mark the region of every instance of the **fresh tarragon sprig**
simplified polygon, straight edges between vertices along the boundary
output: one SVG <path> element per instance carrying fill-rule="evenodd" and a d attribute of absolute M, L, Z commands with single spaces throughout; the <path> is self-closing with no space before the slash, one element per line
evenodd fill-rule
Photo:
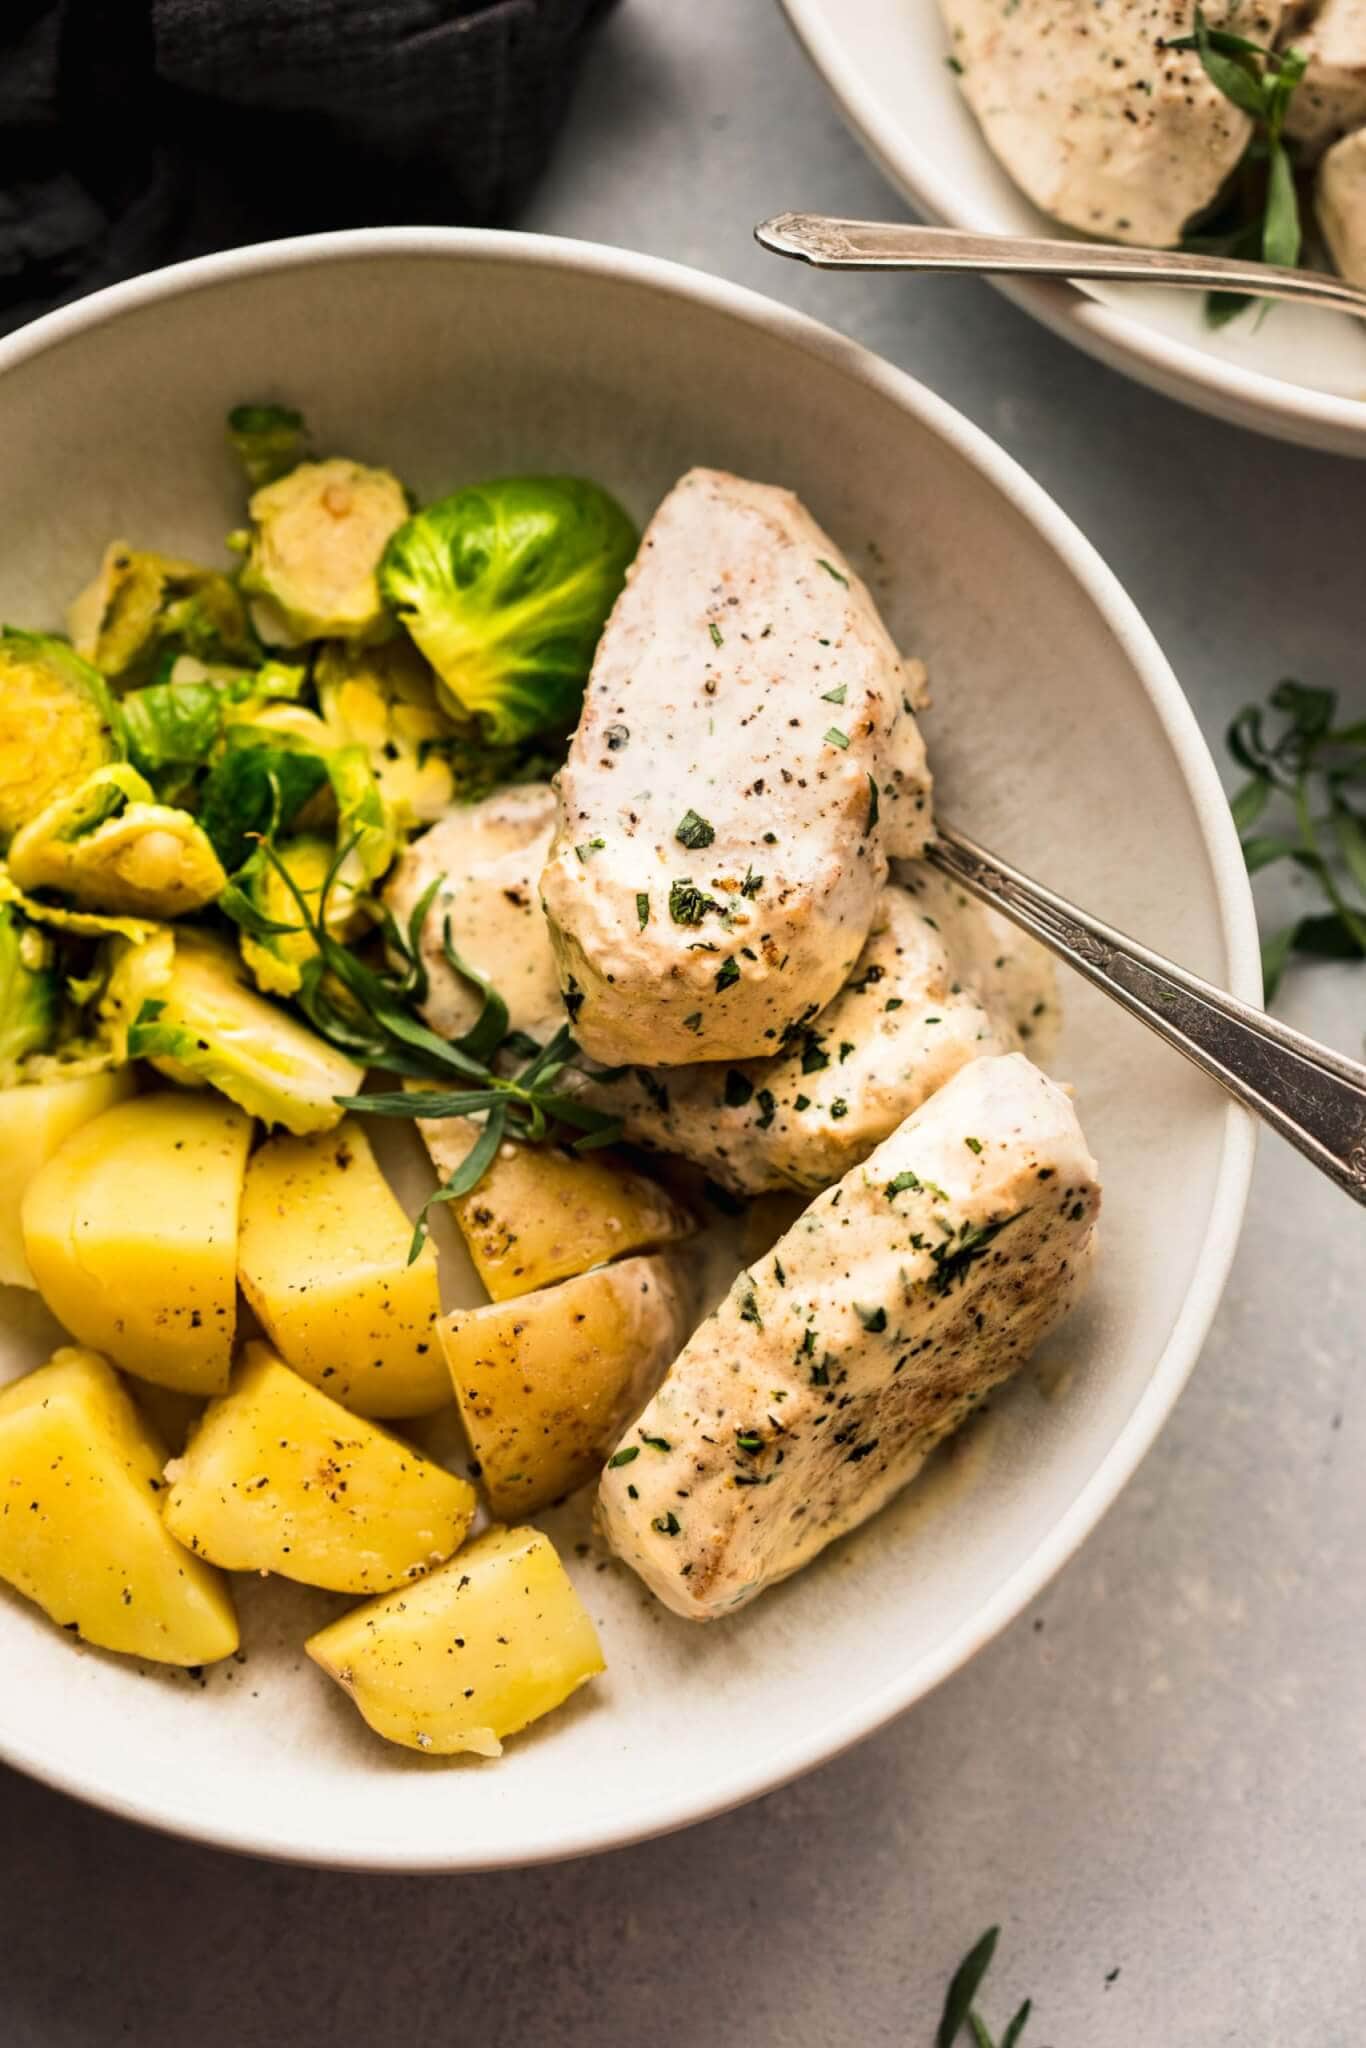
<path fill-rule="evenodd" d="M 1226 232 L 1212 231 L 1184 239 L 1185 247 L 1260 259 L 1270 264 L 1293 266 L 1299 261 L 1303 237 L 1292 160 L 1284 140 L 1284 124 L 1291 100 L 1307 69 L 1308 57 L 1293 49 L 1278 52 L 1225 29 L 1211 28 L 1197 5 L 1192 34 L 1164 41 L 1166 49 L 1194 52 L 1215 88 L 1257 124 L 1242 164 L 1265 167 L 1265 195 L 1259 211 L 1238 220 Z M 1207 295 L 1206 310 L 1210 325 L 1222 325 L 1251 302 L 1246 294 L 1213 291 Z"/>
<path fill-rule="evenodd" d="M 1000 1930 L 992 1925 L 980 1938 L 959 1966 L 950 1984 L 935 2040 L 935 2048 L 952 2048 L 968 2027 L 975 2048 L 1017 2048 L 1032 2010 L 1032 2003 L 1027 1998 L 1014 2014 L 997 2044 L 975 2007 L 975 2000 L 993 1958 Z"/>
<path fill-rule="evenodd" d="M 1269 730 L 1263 706 L 1246 705 L 1233 720 L 1226 735 L 1229 750 L 1251 778 L 1231 800 L 1250 874 L 1287 859 L 1315 880 L 1329 908 L 1297 918 L 1268 936 L 1261 947 L 1266 1000 L 1270 1001 L 1293 954 L 1340 959 L 1366 958 L 1366 720 L 1338 727 L 1336 693 L 1285 679 L 1270 693 L 1269 710 L 1281 715 L 1280 731 Z M 1267 830 L 1266 812 L 1279 801 L 1284 818 L 1277 829 Z"/>
<path fill-rule="evenodd" d="M 430 1208 L 469 1192 L 483 1179 L 505 1138 L 531 1144 L 566 1138 L 576 1152 L 613 1143 L 621 1135 L 621 1122 L 558 1084 L 581 1055 L 566 1023 L 542 1046 L 523 1033 L 509 1032 L 507 1003 L 486 978 L 460 956 L 453 942 L 449 916 L 443 922 L 443 950 L 449 966 L 475 989 L 480 999 L 479 1015 L 467 1032 L 449 1042 L 431 1030 L 420 1014 L 430 983 L 421 952 L 421 934 L 442 878 L 436 878 L 415 905 L 404 929 L 383 904 L 370 905 L 396 967 L 376 968 L 336 937 L 326 921 L 329 897 L 352 846 L 340 847 L 314 903 L 305 896 L 267 838 L 263 850 L 297 906 L 299 922 L 272 920 L 232 885 L 220 901 L 225 912 L 255 937 L 306 932 L 317 950 L 305 965 L 297 1001 L 320 1036 L 361 1064 L 429 1084 L 419 1089 L 336 1097 L 340 1106 L 366 1114 L 411 1120 L 470 1116 L 483 1119 L 479 1135 L 466 1157 L 424 1204 L 416 1223 L 409 1259 L 417 1258 L 428 1233 Z M 520 1058 L 526 1063 L 509 1073 L 508 1062 Z"/>

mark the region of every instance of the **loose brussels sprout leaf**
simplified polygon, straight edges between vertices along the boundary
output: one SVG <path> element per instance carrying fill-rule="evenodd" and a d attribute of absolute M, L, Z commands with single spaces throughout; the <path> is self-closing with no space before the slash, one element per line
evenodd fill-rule
<path fill-rule="evenodd" d="M 339 748 L 328 756 L 328 772 L 338 809 L 338 846 L 349 848 L 341 873 L 345 879 L 373 881 L 382 876 L 391 864 L 398 847 L 398 832 L 380 793 L 366 750 L 358 745 Z"/>
<path fill-rule="evenodd" d="M 12 905 L 30 922 L 59 933 L 80 937 L 102 938 L 120 937 L 136 944 L 153 937 L 160 928 L 159 920 L 98 913 L 45 903 L 28 896 L 17 887 L 6 865 L 0 862 L 0 905 Z"/>
<path fill-rule="evenodd" d="M 76 651 L 110 678 L 126 685 L 150 680 L 167 651 L 190 653 L 207 662 L 251 659 L 256 649 L 239 592 L 225 575 L 189 562 L 132 549 L 126 542 L 113 542 L 107 550 L 97 576 L 69 607 L 68 624 Z"/>
<path fill-rule="evenodd" d="M 254 599 L 253 616 L 263 639 L 273 644 L 294 644 L 316 638 L 359 639 L 382 636 L 391 629 L 375 574 L 387 541 L 409 514 L 403 486 L 390 473 L 340 459 L 304 464 L 254 494 L 249 508 L 252 525 L 240 587 Z"/>
<path fill-rule="evenodd" d="M 58 982 L 50 939 L 20 918 L 11 906 L 0 906 L 0 1086 L 13 1078 L 13 1070 L 31 1054 L 48 1050 L 56 1037 L 58 1021 Z"/>
<path fill-rule="evenodd" d="M 221 729 L 223 688 L 209 680 L 171 680 L 131 692 L 122 703 L 131 761 L 146 776 L 156 781 L 167 771 L 194 768 L 207 760 Z"/>
<path fill-rule="evenodd" d="M 280 871 L 281 864 L 315 915 L 335 854 L 331 841 L 308 834 L 274 847 L 275 859 L 261 845 L 234 878 L 220 906 L 241 925 L 240 952 L 262 991 L 281 996 L 294 996 L 302 986 L 304 965 L 318 955 L 318 944 L 302 922 L 297 902 Z M 355 927 L 355 892 L 342 875 L 337 875 L 328 893 L 326 927 L 341 939 Z"/>
<path fill-rule="evenodd" d="M 336 1098 L 357 1093 L 365 1071 L 250 986 L 241 960 L 228 948 L 201 935 L 176 934 L 170 974 L 143 1005 L 127 1036 L 130 1055 L 147 1059 L 169 1077 L 187 1085 L 209 1084 L 249 1113 L 297 1134 L 334 1128 L 344 1113 Z"/>
<path fill-rule="evenodd" d="M 329 641 L 320 652 L 313 672 L 323 718 L 340 745 L 358 745 L 366 751 L 383 801 L 400 833 L 441 818 L 457 792 L 451 757 L 455 751 L 470 751 L 474 728 L 467 724 L 464 735 L 438 704 L 432 670 L 409 640 L 399 638 L 371 647 Z"/>
<path fill-rule="evenodd" d="M 389 541 L 379 573 L 384 595 L 436 671 L 441 699 L 454 716 L 478 715 L 487 738 L 501 743 L 568 731 L 577 717 L 597 641 L 638 545 L 638 534 L 616 500 L 587 479 L 511 478 L 465 489 L 416 514 Z"/>
<path fill-rule="evenodd" d="M 153 802 L 150 786 L 127 764 L 114 764 L 97 770 L 73 790 L 60 795 L 16 834 L 10 848 L 9 871 L 20 890 L 52 889 L 98 911 L 173 918 L 212 902 L 226 884 L 226 875 L 205 832 L 187 812 Z"/>
<path fill-rule="evenodd" d="M 82 779 L 90 770 L 125 754 L 122 720 L 101 675 L 60 640 L 7 627 L 0 630 L 0 848 L 59 792 Z"/>
<path fill-rule="evenodd" d="M 128 1046 L 129 1033 L 148 1000 L 159 997 L 171 977 L 175 961 L 176 935 L 167 927 L 156 927 L 142 940 L 111 939 L 105 955 L 106 974 L 103 989 L 97 1004 L 98 1030 L 125 1061 L 131 1057 Z"/>
<path fill-rule="evenodd" d="M 229 744 L 212 767 L 202 789 L 199 802 L 199 820 L 225 869 L 235 873 L 248 859 L 259 838 L 288 830 L 312 797 L 328 782 L 326 758 L 296 745 L 270 743 L 269 737 L 255 737 L 251 728 L 231 728 L 228 735 Z"/>
<path fill-rule="evenodd" d="M 251 488 L 256 489 L 272 482 L 293 468 L 302 460 L 308 434 L 303 414 L 288 407 L 266 404 L 244 404 L 233 408 L 228 415 L 227 427 L 229 442 L 242 464 Z"/>

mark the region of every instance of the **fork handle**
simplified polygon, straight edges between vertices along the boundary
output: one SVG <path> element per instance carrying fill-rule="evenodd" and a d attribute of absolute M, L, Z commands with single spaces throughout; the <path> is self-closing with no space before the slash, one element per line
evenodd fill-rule
<path fill-rule="evenodd" d="M 941 822 L 923 858 L 1019 925 L 1136 1016 L 1288 1140 L 1351 1197 L 1366 1205 L 1366 1066 L 1338 1054 L 1230 996 L 1075 907 Z"/>

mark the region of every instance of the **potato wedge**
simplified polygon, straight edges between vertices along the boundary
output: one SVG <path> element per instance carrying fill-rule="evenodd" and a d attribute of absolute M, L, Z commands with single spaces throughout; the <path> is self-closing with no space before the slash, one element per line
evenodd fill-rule
<path fill-rule="evenodd" d="M 196 1554 L 230 1570 L 273 1572 L 303 1583 L 341 1592 L 376 1593 L 416 1578 L 451 1555 L 463 1540 L 477 1504 L 472 1487 L 374 1424 L 358 1419 L 285 1365 L 264 1344 L 248 1344 L 226 1395 L 212 1402 L 182 1456 L 168 1464 L 164 1518 L 169 1531 Z"/>
<path fill-rule="evenodd" d="M 21 1201 L 33 1177 L 72 1132 L 133 1092 L 135 1070 L 129 1065 L 99 1073 L 0 1089 L 0 1160 L 4 1161 L 0 1185 L 0 1284 L 37 1288 L 24 1251 L 21 1221 Z"/>
<path fill-rule="evenodd" d="M 508 1141 L 474 1190 L 449 1205 L 482 1282 L 494 1302 L 515 1298 L 614 1259 L 663 1248 L 689 1236 L 696 1227 L 691 1216 L 661 1186 L 613 1152 L 581 1154 L 548 1146 L 530 1147 Z M 447 1177 L 465 1156 L 478 1132 L 467 1119 L 422 1120 L 421 1131 L 439 1173 Z"/>
<path fill-rule="evenodd" d="M 594 1478 L 627 1420 L 647 1399 L 684 1342 L 688 1329 L 679 1287 L 667 1258 L 646 1256 L 606 1266 L 513 1301 L 450 1314 L 440 1325 L 441 1341 L 462 1416 L 493 1511 L 506 1517 L 529 1513 Z"/>
<path fill-rule="evenodd" d="M 435 1331 L 440 1308 L 435 1254 L 430 1242 L 411 1266 L 407 1261 L 413 1229 L 380 1170 L 360 1122 L 348 1117 L 332 1133 L 272 1137 L 253 1156 L 247 1171 L 239 1248 L 239 1275 L 243 1292 L 281 1356 L 303 1377 L 356 1413 L 383 1418 L 427 1413 L 450 1400 L 450 1389 Z"/>
<path fill-rule="evenodd" d="M 532 1528 L 492 1528 L 418 1584 L 367 1602 L 307 1640 L 308 1655 L 349 1693 L 366 1722 L 384 1739 L 431 1754 L 500 1755 L 503 1740 L 550 1711 L 605 1667 L 596 1632 L 548 1538 Z"/>
<path fill-rule="evenodd" d="M 236 1248 L 243 1175 L 252 1127 L 250 1118 L 217 1096 L 169 1090 L 120 1103 L 77 1129 L 34 1177 L 21 1205 L 25 1252 L 44 1301 L 71 1334 L 141 1377 L 184 1391 L 210 1396 L 227 1386 L 236 1317 Z"/>
<path fill-rule="evenodd" d="M 90 1644 L 163 1663 L 197 1667 L 235 1652 L 239 1638 L 231 1597 L 222 1576 L 179 1545 L 165 1527 L 158 1504 L 165 1451 L 106 1361 L 92 1352 L 67 1346 L 43 1366 L 0 1390 L 0 1577 Z"/>

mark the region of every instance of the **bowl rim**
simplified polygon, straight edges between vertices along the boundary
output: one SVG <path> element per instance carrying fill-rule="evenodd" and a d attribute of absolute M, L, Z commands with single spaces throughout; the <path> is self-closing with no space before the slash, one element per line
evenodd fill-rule
<path fill-rule="evenodd" d="M 1366 459 L 1366 399 L 1323 392 L 1214 355 L 1137 319 L 1121 305 L 1096 298 L 1063 280 L 994 278 L 985 280 L 1057 334 L 1114 369 L 1166 395 L 1234 425 L 1330 453 Z M 1000 233 L 1002 222 L 968 204 L 917 143 L 910 128 L 884 115 L 866 90 L 861 69 L 848 54 L 827 0 L 778 0 L 796 40 L 831 93 L 848 126 L 890 182 L 929 220 L 967 230 Z"/>
<path fill-rule="evenodd" d="M 1261 1005 L 1261 975 L 1251 891 L 1231 813 L 1196 718 L 1151 631 L 1099 553 L 1049 495 L 986 434 L 922 385 L 863 346 L 759 293 L 670 261 L 595 243 L 509 231 L 422 227 L 347 230 L 251 245 L 166 267 L 60 307 L 0 342 L 0 376 L 73 338 L 153 303 L 225 281 L 343 261 L 423 258 L 527 265 L 623 282 L 708 309 L 826 362 L 915 418 L 981 474 L 1058 554 L 1112 630 L 1138 675 L 1184 777 L 1210 864 L 1231 991 L 1247 1003 Z M 131 1795 L 83 1770 L 78 1757 L 55 1758 L 0 1731 L 0 1760 L 49 1786 L 127 1820 L 239 1853 L 327 1868 L 401 1872 L 458 1872 L 555 1862 L 653 1838 L 714 1817 L 789 1782 L 877 1731 L 957 1670 L 1018 1615 L 1077 1549 L 1119 1494 L 1151 1445 L 1190 1375 L 1219 1300 L 1237 1244 L 1252 1169 L 1256 1125 L 1232 1100 L 1226 1107 L 1207 1228 L 1190 1288 L 1145 1387 L 1109 1452 L 1065 1511 L 980 1608 L 895 1680 L 754 1767 L 724 1775 L 700 1795 L 666 1789 L 648 1810 L 607 1811 L 573 1830 L 522 1836 L 506 1854 L 462 1854 L 458 1845 L 410 1846 L 341 1829 L 309 1836 L 201 1814 L 186 1800 Z"/>

